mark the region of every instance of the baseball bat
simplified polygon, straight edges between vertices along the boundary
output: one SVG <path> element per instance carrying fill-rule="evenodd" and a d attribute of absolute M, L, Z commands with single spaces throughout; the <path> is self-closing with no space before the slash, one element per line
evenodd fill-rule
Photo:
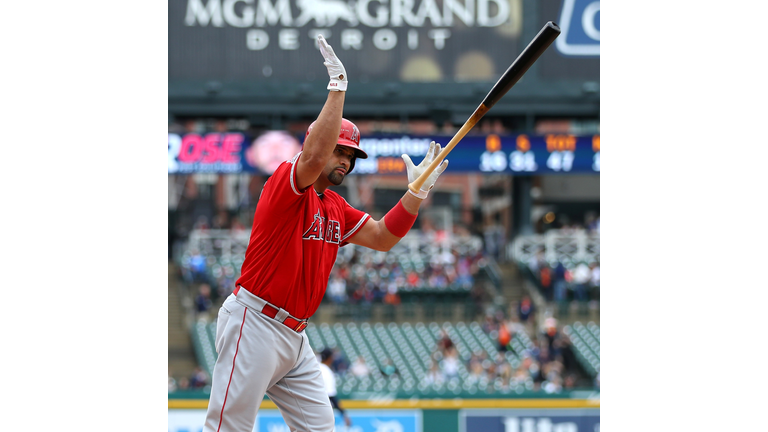
<path fill-rule="evenodd" d="M 528 45 L 514 61 L 493 87 L 470 117 L 420 176 L 407 186 L 414 193 L 418 193 L 421 187 L 429 176 L 442 162 L 447 155 L 457 144 L 477 123 L 520 79 L 523 75 L 560 34 L 561 30 L 554 22 L 548 21 Z"/>

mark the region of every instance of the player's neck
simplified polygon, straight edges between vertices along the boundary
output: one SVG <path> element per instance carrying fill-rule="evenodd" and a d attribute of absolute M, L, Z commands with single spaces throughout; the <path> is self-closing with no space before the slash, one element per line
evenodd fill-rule
<path fill-rule="evenodd" d="M 325 182 L 321 182 L 319 178 L 313 185 L 314 188 L 318 194 L 322 194 L 326 190 L 329 185 L 329 184 Z"/>

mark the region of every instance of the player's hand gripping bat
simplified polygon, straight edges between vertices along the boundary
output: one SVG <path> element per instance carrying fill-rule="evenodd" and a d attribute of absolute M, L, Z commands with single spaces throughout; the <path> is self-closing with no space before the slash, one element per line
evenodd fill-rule
<path fill-rule="evenodd" d="M 440 153 L 421 174 L 418 178 L 408 185 L 409 189 L 415 194 L 419 193 L 420 189 L 426 180 L 454 147 L 477 123 L 499 99 L 505 95 L 519 80 L 532 65 L 560 34 L 561 30 L 554 22 L 549 20 L 501 77 L 486 96 L 482 102 L 470 117 Z"/>

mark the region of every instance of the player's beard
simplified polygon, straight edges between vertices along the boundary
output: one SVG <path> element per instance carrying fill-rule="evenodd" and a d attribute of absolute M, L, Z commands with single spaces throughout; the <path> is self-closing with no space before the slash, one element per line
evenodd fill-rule
<path fill-rule="evenodd" d="M 340 185 L 343 181 L 345 175 L 340 173 L 334 168 L 328 175 L 327 177 L 330 182 L 334 185 Z"/>

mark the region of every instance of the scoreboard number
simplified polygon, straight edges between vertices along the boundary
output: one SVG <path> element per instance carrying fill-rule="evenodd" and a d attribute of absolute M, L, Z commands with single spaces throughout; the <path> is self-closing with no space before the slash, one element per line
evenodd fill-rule
<path fill-rule="evenodd" d="M 510 168 L 514 171 L 519 172 L 523 171 L 528 172 L 533 172 L 537 170 L 538 166 L 535 161 L 535 155 L 531 152 L 513 151 L 510 155 Z"/>
<path fill-rule="evenodd" d="M 547 167 L 557 172 L 561 171 L 568 172 L 570 171 L 573 165 L 574 157 L 574 153 L 571 151 L 553 151 L 548 158 L 546 163 Z"/>

